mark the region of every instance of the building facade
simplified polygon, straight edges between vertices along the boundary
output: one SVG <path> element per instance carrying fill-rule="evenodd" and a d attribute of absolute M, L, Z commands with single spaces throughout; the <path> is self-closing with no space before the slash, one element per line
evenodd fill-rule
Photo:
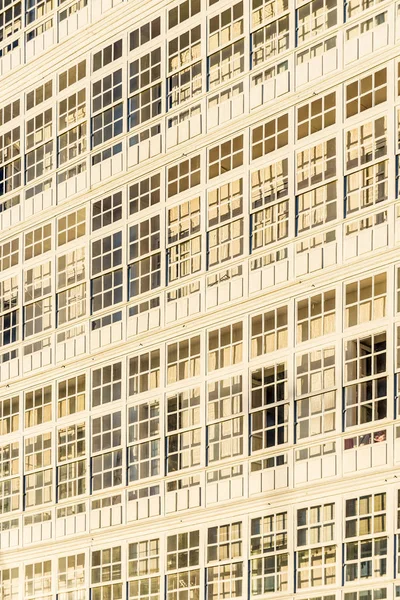
<path fill-rule="evenodd" d="M 212 600 L 274 598 L 285 600 L 391 600 L 400 596 L 400 220 L 399 177 L 400 135 L 400 2 L 391 0 L 58 0 L 2 0 L 0 6 L 0 600 Z"/>

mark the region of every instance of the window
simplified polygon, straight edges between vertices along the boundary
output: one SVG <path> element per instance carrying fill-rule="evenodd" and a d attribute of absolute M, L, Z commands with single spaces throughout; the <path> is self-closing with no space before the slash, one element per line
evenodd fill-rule
<path fill-rule="evenodd" d="M 136 29 L 129 34 L 130 46 L 130 51 L 134 50 L 154 39 L 160 35 L 161 27 L 161 21 L 159 16 L 153 20 L 147 23 Z"/>
<path fill-rule="evenodd" d="M 251 357 L 254 358 L 263 354 L 280 350 L 287 347 L 288 343 L 288 313 L 287 306 L 282 306 L 262 314 L 256 315 L 251 318 Z"/>
<path fill-rule="evenodd" d="M 277 242 L 288 237 L 289 217 L 289 201 L 285 200 L 274 205 L 266 207 L 261 210 L 256 212 L 251 215 L 251 244 L 252 252 L 272 243 Z"/>
<path fill-rule="evenodd" d="M 297 188 L 299 191 L 305 188 L 319 184 L 326 180 L 336 176 L 336 137 L 326 141 L 305 149 L 301 151 L 297 152 Z"/>
<path fill-rule="evenodd" d="M 123 103 L 120 103 L 91 118 L 92 120 L 92 148 L 109 140 L 123 132 Z"/>
<path fill-rule="evenodd" d="M 116 267 L 122 264 L 122 231 L 118 231 L 110 235 L 94 241 L 91 244 L 91 268 L 92 276 Z"/>
<path fill-rule="evenodd" d="M 87 167 L 86 161 L 84 161 L 66 169 L 58 173 L 57 177 L 58 185 L 66 182 L 77 177 L 82 174 L 86 173 Z"/>
<path fill-rule="evenodd" d="M 219 145 L 209 149 L 208 154 L 209 167 L 208 172 L 208 178 L 211 179 L 225 173 L 242 165 L 243 163 L 243 134 L 234 138 L 226 141 Z"/>
<path fill-rule="evenodd" d="M 201 236 L 199 235 L 191 239 L 172 246 L 168 250 L 168 278 L 169 282 L 173 282 L 179 279 L 197 272 L 201 269 Z"/>
<path fill-rule="evenodd" d="M 45 561 L 25 565 L 25 579 L 24 594 L 27 599 L 30 598 L 34 599 L 40 597 L 47 599 L 51 593 L 52 581 L 52 563 L 50 559 Z"/>
<path fill-rule="evenodd" d="M 160 174 L 158 173 L 133 184 L 129 187 L 129 214 L 132 215 L 155 205 L 161 201 L 161 189 Z"/>
<path fill-rule="evenodd" d="M 159 436 L 160 432 L 160 409 L 158 400 L 152 400 L 132 406 L 128 408 L 128 441 L 131 443 L 143 439 Z"/>
<path fill-rule="evenodd" d="M 0 164 L 6 163 L 15 158 L 19 156 L 21 152 L 20 139 L 20 128 L 19 126 L 15 128 L 0 135 Z M 13 163 L 14 165 L 17 163 Z"/>
<path fill-rule="evenodd" d="M 26 126 L 26 149 L 29 150 L 40 144 L 42 144 L 52 138 L 52 108 L 50 108 L 45 111 L 28 120 Z"/>
<path fill-rule="evenodd" d="M 112 194 L 93 203 L 92 208 L 92 230 L 93 232 L 116 222 L 122 219 L 122 192 L 120 191 Z"/>
<path fill-rule="evenodd" d="M 270 20 L 270 19 L 280 15 L 280 14 L 288 9 L 288 0 L 253 0 L 251 8 L 251 17 L 252 15 L 251 23 L 252 27 L 256 27 L 266 21 Z"/>
<path fill-rule="evenodd" d="M 161 82 L 155 84 L 161 77 L 161 48 L 158 48 L 147 54 L 129 64 L 129 91 L 136 94 L 129 98 L 128 105 L 128 122 L 129 130 L 161 114 L 162 110 L 162 86 Z"/>
<path fill-rule="evenodd" d="M 318 2 L 318 0 L 312 0 L 312 1 L 298 8 L 296 12 L 296 20 L 297 24 L 296 28 L 297 46 L 322 33 L 332 27 L 336 26 L 337 22 L 337 3 L 333 0 L 323 0 L 323 2 Z"/>
<path fill-rule="evenodd" d="M 84 283 L 66 290 L 57 294 L 57 327 L 85 316 L 86 311 L 86 284 Z"/>
<path fill-rule="evenodd" d="M 0 195 L 3 195 L 17 188 L 21 185 L 21 158 L 16 159 L 3 165 L 0 169 Z M 14 137 L 14 133 L 11 133 L 11 137 Z M 16 150 L 16 145 L 15 145 L 13 150 Z M 8 146 L 8 138 L 6 142 Z M 19 142 L 16 139 L 16 144 Z M 17 136 L 16 132 L 15 136 Z"/>
<path fill-rule="evenodd" d="M 383 116 L 364 123 L 351 129 L 347 130 L 345 139 L 346 141 L 346 169 L 348 170 L 359 167 L 365 164 L 383 157 L 387 154 L 387 117 Z"/>
<path fill-rule="evenodd" d="M 60 11 L 59 16 L 59 22 L 61 23 L 67 19 L 71 16 L 74 15 L 84 8 L 88 6 L 88 0 L 76 0 L 74 3 L 66 7 L 66 9 L 62 11 Z"/>
<path fill-rule="evenodd" d="M 269 23 L 251 34 L 252 51 L 251 58 L 252 68 L 257 67 L 266 61 L 289 49 L 289 15 L 285 15 Z"/>
<path fill-rule="evenodd" d="M 20 115 L 20 100 L 16 100 L 2 108 L 0 108 L 0 126 L 2 126 Z"/>
<path fill-rule="evenodd" d="M 344 594 L 344 600 L 383 600 L 387 598 L 387 588 L 386 587 L 382 588 L 378 588 L 349 592 Z M 400 597 L 400 590 L 399 586 L 396 586 L 396 597 Z M 329 600 L 335 600 L 332 598 L 327 596 L 326 599 Z"/>
<path fill-rule="evenodd" d="M 261 596 L 268 593 L 288 591 L 289 574 L 288 563 L 289 556 L 288 551 L 288 518 L 285 512 L 258 517 L 251 519 L 250 530 L 250 558 L 251 596 Z"/>
<path fill-rule="evenodd" d="M 287 145 L 288 141 L 289 115 L 286 113 L 252 129 L 251 133 L 251 137 L 252 161 Z"/>
<path fill-rule="evenodd" d="M 60 92 L 73 85 L 85 77 L 86 77 L 86 60 L 84 60 L 79 63 L 71 67 L 67 70 L 59 74 L 59 79 L 58 77 L 59 85 L 59 90 Z"/>
<path fill-rule="evenodd" d="M 92 407 L 96 407 L 108 403 L 120 400 L 121 398 L 122 374 L 122 366 L 121 362 L 116 362 L 116 363 L 92 370 Z"/>
<path fill-rule="evenodd" d="M 38 256 L 50 250 L 52 245 L 52 228 L 51 223 L 40 227 L 25 234 L 24 239 L 24 256 L 25 260 L 29 260 L 30 258 Z"/>
<path fill-rule="evenodd" d="M 34 390 L 25 392 L 25 428 L 30 427 L 51 421 L 52 417 L 52 391 L 51 384 L 42 388 L 38 388 Z"/>
<path fill-rule="evenodd" d="M 169 280 L 171 281 L 200 270 L 201 266 L 201 236 L 192 237 L 200 231 L 200 198 L 198 197 L 191 200 L 186 201 L 168 210 L 168 238 L 167 243 L 170 244 L 186 238 L 191 237 L 191 241 L 172 246 L 168 251 L 169 261 Z M 193 256 L 191 260 L 191 253 Z"/>
<path fill-rule="evenodd" d="M 209 33 L 208 46 L 210 51 L 213 51 L 220 47 L 225 45 L 243 34 L 243 3 L 242 1 L 233 5 L 233 6 L 210 18 L 209 23 Z"/>
<path fill-rule="evenodd" d="M 200 465 L 201 459 L 201 430 L 198 426 L 200 425 L 200 388 L 196 387 L 167 396 L 167 413 L 166 417 L 168 434 L 166 438 L 166 459 L 167 463 L 166 472 L 168 474 L 187 468 Z"/>
<path fill-rule="evenodd" d="M 387 389 L 386 364 L 386 333 L 377 333 L 372 335 L 347 341 L 345 345 L 344 369 L 345 377 L 345 422 L 346 428 L 383 419 L 387 416 Z"/>
<path fill-rule="evenodd" d="M 169 110 L 173 109 L 202 93 L 203 89 L 202 84 L 202 62 L 198 61 L 192 65 L 183 69 L 180 71 L 171 75 L 167 80 L 167 105 Z"/>
<path fill-rule="evenodd" d="M 211 600 L 220 600 L 223 598 L 234 598 L 242 596 L 243 573 L 242 550 L 242 522 L 235 522 L 231 524 L 226 524 L 208 528 L 207 543 L 207 567 L 206 571 L 207 589 L 207 597 Z"/>
<path fill-rule="evenodd" d="M 70 286 L 77 284 L 85 279 L 85 268 L 86 264 L 85 259 L 85 249 L 83 246 L 82 248 L 78 248 L 58 257 L 57 262 L 57 286 L 58 290 Z"/>
<path fill-rule="evenodd" d="M 91 309 L 93 313 L 108 307 L 113 306 L 123 300 L 123 273 L 122 269 L 119 269 L 91 280 L 92 288 Z"/>
<path fill-rule="evenodd" d="M 335 34 L 334 36 L 312 45 L 297 53 L 296 58 L 296 66 L 303 70 L 304 74 L 301 77 L 303 83 L 314 79 L 315 75 L 311 72 L 307 73 L 307 69 L 311 69 L 314 63 L 309 63 L 318 57 L 323 61 L 326 53 L 330 53 L 330 55 L 334 55 L 337 47 L 337 37 Z M 324 76 L 326 73 L 325 64 L 323 71 Z"/>
<path fill-rule="evenodd" d="M 129 265 L 129 298 L 159 287 L 161 283 L 161 252 L 157 251 L 160 249 L 160 215 L 155 216 L 129 227 L 129 261 L 139 258 L 141 259 Z"/>
<path fill-rule="evenodd" d="M 272 85 L 277 76 L 286 73 L 286 76 L 289 76 L 288 68 L 289 70 L 288 60 L 283 60 L 285 61 L 280 62 L 257 73 L 251 77 L 251 89 L 261 85 L 269 81 Z M 287 88 L 289 91 L 289 84 Z"/>
<path fill-rule="evenodd" d="M 24 471 L 25 473 L 51 466 L 52 460 L 52 444 L 51 433 L 46 433 L 29 438 L 25 437 L 24 460 Z"/>
<path fill-rule="evenodd" d="M 91 469 L 92 479 L 92 490 L 96 491 L 119 485 L 123 483 L 122 456 L 123 451 L 120 449 L 94 456 L 91 460 L 92 465 Z"/>
<path fill-rule="evenodd" d="M 94 72 L 121 58 L 122 54 L 122 39 L 117 41 L 112 44 L 107 46 L 98 52 L 93 55 L 93 72 Z"/>
<path fill-rule="evenodd" d="M 129 544 L 128 551 L 128 600 L 158 600 L 160 593 L 160 541 L 157 537 L 149 540 L 143 540 Z"/>
<path fill-rule="evenodd" d="M 336 304 L 335 300 L 336 296 L 335 290 L 331 290 L 307 298 L 302 300 L 297 301 L 297 343 L 299 343 L 325 335 L 335 332 L 335 320 L 336 316 L 335 309 Z"/>
<path fill-rule="evenodd" d="M 243 82 L 240 82 L 229 87 L 226 87 L 220 91 L 218 91 L 214 94 L 211 95 L 208 99 L 208 109 L 215 112 L 219 106 L 219 111 L 226 107 L 229 100 L 235 101 L 234 99 L 240 100 L 239 96 L 243 95 Z M 192 113 L 198 114 L 201 110 L 200 104 L 192 108 Z M 186 113 L 182 113 L 183 115 L 188 114 L 188 110 Z"/>
<path fill-rule="evenodd" d="M 200 532 L 197 530 L 186 532 L 167 536 L 166 545 L 166 585 L 167 591 L 166 596 L 167 600 L 171 600 L 181 596 L 191 598 L 197 598 L 200 594 Z"/>
<path fill-rule="evenodd" d="M 297 235 L 314 228 L 320 226 L 337 218 L 337 183 L 335 181 L 313 189 L 296 197 L 296 231 Z"/>
<path fill-rule="evenodd" d="M 208 232 L 207 236 L 208 260 L 208 266 L 209 268 L 241 255 L 243 252 L 243 232 L 244 228 L 243 219 L 232 220 L 243 213 L 243 179 L 238 180 L 225 184 L 209 192 L 208 193 Z"/>
<path fill-rule="evenodd" d="M 379 493 L 353 498 L 346 500 L 345 513 L 345 537 L 348 538 L 382 533 L 386 531 L 386 493 Z"/>
<path fill-rule="evenodd" d="M 208 192 L 208 223 L 209 227 L 221 224 L 242 214 L 243 210 L 243 179 L 239 179 L 222 185 Z"/>
<path fill-rule="evenodd" d="M 344 438 L 344 446 L 343 444 L 344 451 L 352 450 L 358 448 L 362 448 L 380 443 L 386 443 L 387 439 L 387 434 L 386 430 L 379 430 L 381 431 L 368 432 L 358 436 L 348 437 Z M 398 438 L 399 432 L 397 427 L 396 434 Z"/>
<path fill-rule="evenodd" d="M 387 11 L 374 15 L 373 17 L 366 19 L 355 25 L 349 28 L 345 31 L 346 41 L 353 40 L 357 38 L 367 32 L 374 32 L 374 29 L 378 28 L 388 22 L 388 18 L 387 20 L 388 15 Z"/>
<path fill-rule="evenodd" d="M 25 508 L 36 506 L 43 504 L 51 503 L 53 495 L 53 484 L 52 469 L 51 468 L 24 475 L 25 504 Z"/>
<path fill-rule="evenodd" d="M 79 375 L 81 376 L 71 378 L 58 383 L 58 394 L 57 398 L 58 402 L 58 418 L 61 418 L 85 409 L 85 375 Z"/>
<path fill-rule="evenodd" d="M 373 577 L 381 577 L 387 574 L 387 537 L 380 535 L 386 531 L 386 493 L 379 493 L 348 499 L 345 504 L 345 539 L 344 574 L 346 582 L 355 581 Z"/>
<path fill-rule="evenodd" d="M 22 23 L 21 6 L 22 4 L 20 0 L 10 0 L 6 5 L 2 5 L 1 9 L 0 18 L 0 41 L 6 40 L 7 38 L 12 36 L 19 31 L 23 27 Z"/>
<path fill-rule="evenodd" d="M 187 65 L 201 58 L 201 26 L 199 25 L 186 31 L 177 37 L 168 42 L 168 72 L 170 73 Z"/>
<path fill-rule="evenodd" d="M 21 492 L 20 477 L 14 477 L 14 478 L 3 480 L 5 481 L 0 481 L 0 514 L 5 514 L 10 512 L 15 511 L 20 509 L 20 494 Z"/>
<path fill-rule="evenodd" d="M 229 367 L 242 361 L 243 335 L 243 326 L 242 321 L 234 324 L 218 329 L 209 332 L 208 337 L 208 368 L 209 372 L 222 368 Z"/>
<path fill-rule="evenodd" d="M 0 313 L 8 312 L 13 308 L 18 307 L 18 280 L 16 276 L 0 281 Z"/>
<path fill-rule="evenodd" d="M 86 139 L 86 122 L 71 129 L 67 132 L 58 137 L 58 165 L 60 166 L 69 161 L 80 156 L 81 154 L 85 153 L 87 148 Z"/>
<path fill-rule="evenodd" d="M 185 191 L 200 184 L 200 178 L 201 174 L 200 167 L 200 154 L 189 159 L 183 161 L 174 166 L 168 168 L 168 177 L 167 181 L 168 185 L 168 198 Z"/>
<path fill-rule="evenodd" d="M 85 422 L 74 424 L 58 429 L 57 461 L 60 463 L 85 456 L 86 451 L 85 432 Z"/>
<path fill-rule="evenodd" d="M 19 396 L 15 396 L 13 397 L 0 400 L 0 435 L 5 435 L 19 431 L 20 420 L 19 401 Z"/>
<path fill-rule="evenodd" d="M 0 214 L 5 212 L 15 207 L 20 205 L 20 198 L 19 194 L 15 196 L 8 199 L 6 199 L 0 202 Z M 0 181 L 0 187 L 1 185 L 1 179 Z M 0 191 L 0 195 L 1 197 L 1 193 Z"/>
<path fill-rule="evenodd" d="M 59 557 L 58 560 L 58 567 L 57 588 L 59 600 L 67 600 L 70 594 L 75 595 L 77 600 L 79 599 L 80 591 L 83 595 L 85 587 L 85 554 L 82 553 Z"/>
<path fill-rule="evenodd" d="M 296 360 L 296 396 L 309 395 L 334 388 L 336 380 L 335 363 L 335 347 L 327 347 L 306 353 L 297 355 Z"/>
<path fill-rule="evenodd" d="M 332 125 L 336 123 L 336 93 L 332 92 L 309 103 L 297 108 L 297 136 L 299 140 Z"/>
<path fill-rule="evenodd" d="M 336 399 L 336 390 L 297 400 L 295 404 L 296 414 L 296 439 L 301 440 L 335 431 Z"/>
<path fill-rule="evenodd" d="M 199 13 L 201 9 L 201 0 L 185 0 L 176 6 L 168 11 L 168 28 L 169 30 L 179 24 L 184 22 Z"/>
<path fill-rule="evenodd" d="M 19 313 L 19 309 L 0 315 L 0 346 L 5 346 L 13 343 L 17 341 L 18 339 Z"/>
<path fill-rule="evenodd" d="M 167 347 L 167 383 L 169 384 L 186 379 L 186 378 L 200 375 L 200 336 L 194 336 L 192 338 L 169 344 Z"/>
<path fill-rule="evenodd" d="M 364 209 L 369 208 L 378 203 L 387 200 L 389 196 L 388 187 L 388 160 L 386 160 L 353 173 L 345 177 L 345 189 L 346 193 L 345 202 L 345 211 L 347 216 Z"/>
<path fill-rule="evenodd" d="M 287 368 L 285 363 L 279 363 L 274 365 L 262 367 L 251 372 L 251 398 L 250 433 L 251 453 L 286 443 L 288 439 L 288 423 L 289 413 Z"/>
<path fill-rule="evenodd" d="M 327 504 L 308 507 L 297 510 L 297 538 L 296 542 L 297 548 L 297 588 L 301 589 L 335 584 L 336 558 L 336 547 L 333 543 L 335 538 L 335 506 L 332 502 Z"/>
<path fill-rule="evenodd" d="M 387 70 L 385 68 L 370 74 L 351 83 L 346 86 L 346 118 L 351 117 L 381 103 L 386 101 L 387 97 Z"/>
<path fill-rule="evenodd" d="M 213 421 L 239 414 L 243 411 L 242 380 L 242 375 L 238 375 L 231 377 L 208 383 L 207 412 L 207 419 L 209 423 Z"/>
<path fill-rule="evenodd" d="M 0 446 L 0 478 L 11 477 L 19 474 L 19 442 L 15 442 Z"/>
<path fill-rule="evenodd" d="M 91 162 L 92 166 L 97 165 L 104 161 L 108 160 L 114 156 L 118 155 L 118 154 L 122 153 L 122 143 L 118 143 L 113 146 L 109 147 L 102 151 L 92 155 L 92 159 Z"/>
<path fill-rule="evenodd" d="M 41 17 L 45 15 L 53 9 L 53 0 L 30 0 L 30 2 L 26 4 L 25 14 L 26 24 L 30 24 Z"/>
<path fill-rule="evenodd" d="M 380 0 L 368 0 L 368 2 L 362 2 L 359 0 L 346 0 L 345 5 L 345 20 L 347 21 L 356 16 L 360 16 L 362 12 L 367 10 L 379 4 Z"/>
<path fill-rule="evenodd" d="M 92 114 L 96 113 L 102 110 L 108 106 L 122 99 L 122 69 L 118 69 L 92 84 Z"/>
<path fill-rule="evenodd" d="M 58 247 L 59 247 L 76 239 L 85 235 L 86 231 L 86 209 L 83 207 L 58 219 L 57 228 L 57 234 Z"/>
<path fill-rule="evenodd" d="M 24 307 L 24 339 L 28 338 L 29 336 L 37 334 L 52 328 L 52 297 L 49 297 L 29 304 Z"/>
<path fill-rule="evenodd" d="M 244 39 L 241 39 L 226 47 L 212 54 L 208 58 L 208 62 L 209 66 L 208 71 L 208 85 L 210 91 L 222 83 L 226 83 L 244 71 L 245 67 L 244 46 Z"/>
<path fill-rule="evenodd" d="M 51 283 L 52 279 L 51 274 L 51 263 L 49 260 L 48 262 L 38 265 L 30 269 L 25 270 L 24 277 L 24 304 L 38 299 L 51 293 Z"/>
<path fill-rule="evenodd" d="M 160 386 L 160 352 L 158 349 L 130 358 L 129 361 L 128 388 L 129 397 L 131 396 L 157 388 Z"/>
<path fill-rule="evenodd" d="M 26 164 L 25 175 L 26 183 L 28 183 L 34 179 L 52 170 L 53 166 L 53 141 L 51 141 L 46 143 L 25 155 L 25 166 Z"/>
<path fill-rule="evenodd" d="M 0 588 L 4 597 L 4 600 L 18 600 L 19 596 L 20 580 L 19 571 L 19 567 L 14 567 L 12 568 L 2 568 L 0 571 Z"/>
<path fill-rule="evenodd" d="M 117 583 L 122 577 L 122 568 L 121 545 L 115 547 L 92 551 L 91 582 L 91 596 L 93 600 L 103 600 L 107 599 L 118 600 L 122 600 L 123 595 L 123 586 L 122 582 Z"/>
<path fill-rule="evenodd" d="M 208 384 L 207 410 L 207 464 L 211 464 L 215 462 L 243 454 L 243 416 L 240 416 L 243 410 L 242 381 L 242 376 L 235 376 L 212 382 Z"/>
<path fill-rule="evenodd" d="M 92 417 L 92 454 L 97 454 L 98 452 L 102 452 L 121 445 L 121 411 L 117 411 L 112 413 L 108 413 L 100 417 L 96 418 Z"/>
<path fill-rule="evenodd" d="M 129 260 L 132 260 L 150 253 L 160 248 L 160 214 L 129 227 Z"/>
<path fill-rule="evenodd" d="M 26 107 L 27 111 L 44 102 L 51 98 L 53 93 L 53 83 L 51 79 L 49 81 L 41 85 L 27 93 L 26 98 Z"/>
<path fill-rule="evenodd" d="M 382 318 L 386 316 L 387 289 L 387 278 L 386 273 L 382 273 L 350 283 L 345 285 L 345 327 L 352 327 L 359 324 Z"/>
<path fill-rule="evenodd" d="M 161 452 L 160 427 L 160 406 L 158 400 L 151 400 L 128 408 L 128 453 L 128 480 L 131 482 L 155 476 L 160 475 L 161 471 L 160 450 Z"/>

